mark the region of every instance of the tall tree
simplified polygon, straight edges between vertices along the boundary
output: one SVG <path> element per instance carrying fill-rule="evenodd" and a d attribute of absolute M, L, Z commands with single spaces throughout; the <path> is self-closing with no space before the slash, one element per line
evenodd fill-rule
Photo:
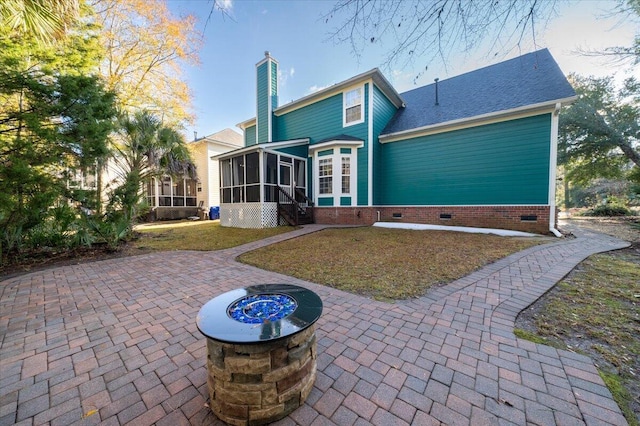
<path fill-rule="evenodd" d="M 455 51 L 476 49 L 485 41 L 490 41 L 488 54 L 505 53 L 519 46 L 526 39 L 532 38 L 535 42 L 536 30 L 554 14 L 555 0 L 530 0 L 480 1 L 466 0 L 435 0 L 431 1 L 409 0 L 339 0 L 324 17 L 325 22 L 338 21 L 329 38 L 339 43 L 349 43 L 354 53 L 359 56 L 368 44 L 380 43 L 388 46 L 383 65 L 389 67 L 397 64 L 404 66 L 417 59 L 428 62 L 434 59 L 442 59 L 446 64 L 448 55 Z"/>
<path fill-rule="evenodd" d="M 97 14 L 97 22 L 101 27 L 101 42 L 107 54 L 98 68 L 105 79 L 107 88 L 117 93 L 117 103 L 122 110 L 131 112 L 140 109 L 154 111 L 166 124 L 175 125 L 192 118 L 191 105 L 191 94 L 188 86 L 181 74 L 183 64 L 195 64 L 199 62 L 198 51 L 201 45 L 201 38 L 195 27 L 195 18 L 191 16 L 177 18 L 171 15 L 164 0 L 92 0 Z"/>
<path fill-rule="evenodd" d="M 16 248 L 30 229 L 42 222 L 50 207 L 59 199 L 70 196 L 66 186 L 66 171 L 85 168 L 107 153 L 106 140 L 112 126 L 111 119 L 115 113 L 112 94 L 105 91 L 98 78 L 90 74 L 100 53 L 95 40 L 90 35 L 90 29 L 78 27 L 60 40 L 50 39 L 45 43 L 28 31 L 19 31 L 3 23 L 0 27 L 0 230 L 0 254 Z"/>
<path fill-rule="evenodd" d="M 593 179 L 600 177 L 605 178 L 618 178 L 632 176 L 640 177 L 640 82 L 634 78 L 627 79 L 621 88 L 616 88 L 611 77 L 600 78 L 571 75 L 570 80 L 579 97 L 576 102 L 563 110 L 560 116 L 560 132 L 559 157 L 560 163 L 565 165 L 568 171 L 567 178 L 577 183 L 586 184 Z"/>
<path fill-rule="evenodd" d="M 161 176 L 166 174 L 194 178 L 196 177 L 196 170 L 182 135 L 172 127 L 164 125 L 159 118 L 149 111 L 141 110 L 132 115 L 124 113 L 119 120 L 118 133 L 114 138 L 114 161 L 119 174 L 119 186 L 115 189 L 111 207 L 125 212 L 131 221 L 137 217 L 137 206 L 140 200 L 142 183 L 153 177 Z"/>

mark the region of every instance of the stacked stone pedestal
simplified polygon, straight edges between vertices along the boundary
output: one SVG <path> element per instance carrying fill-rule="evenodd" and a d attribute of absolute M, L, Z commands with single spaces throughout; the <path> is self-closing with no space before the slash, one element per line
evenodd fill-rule
<path fill-rule="evenodd" d="M 208 355 L 207 360 L 210 407 L 219 419 L 229 424 L 238 426 L 266 424 L 281 419 L 296 409 L 305 401 L 313 386 L 316 376 L 316 350 L 315 325 L 295 334 L 278 340 L 261 343 L 236 344 L 226 343 L 207 338 Z"/>

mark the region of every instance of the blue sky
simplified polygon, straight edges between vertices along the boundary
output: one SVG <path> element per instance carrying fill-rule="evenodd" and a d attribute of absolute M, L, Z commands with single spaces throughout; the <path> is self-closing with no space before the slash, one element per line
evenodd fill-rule
<path fill-rule="evenodd" d="M 229 127 L 239 132 L 235 124 L 255 116 L 255 64 L 261 60 L 267 50 L 280 63 L 279 100 L 281 105 L 309 94 L 318 89 L 336 83 L 373 68 L 381 67 L 386 49 L 384 45 L 370 45 L 358 62 L 349 44 L 336 44 L 329 40 L 329 33 L 338 21 L 326 23 L 322 18 L 332 7 L 334 1 L 322 0 L 271 1 L 221 0 L 227 8 L 229 17 L 215 11 L 204 29 L 213 2 L 205 0 L 168 0 L 170 10 L 176 15 L 192 14 L 199 19 L 199 29 L 204 31 L 204 44 L 200 52 L 201 64 L 196 67 L 186 67 L 184 76 L 192 89 L 196 122 L 185 130 L 188 141 L 192 139 L 195 131 L 201 137 Z M 583 1 L 569 3 L 561 2 L 557 8 L 558 15 L 541 31 L 536 41 L 539 49 L 547 46 L 565 73 L 576 72 L 583 75 L 640 74 L 640 70 L 609 64 L 601 58 L 586 57 L 575 54 L 577 48 L 597 49 L 615 45 L 631 45 L 634 33 L 634 22 L 620 22 L 620 17 L 606 17 L 616 3 L 609 1 Z M 518 55 L 517 49 L 505 56 L 488 58 L 485 50 L 480 49 L 476 52 L 452 54 L 446 67 L 442 64 L 417 62 L 411 66 L 382 71 L 400 93 L 430 83 L 436 78 L 444 79 Z M 521 47 L 522 54 L 536 49 L 530 40 Z M 414 85 L 414 77 L 427 66 L 426 70 Z"/>

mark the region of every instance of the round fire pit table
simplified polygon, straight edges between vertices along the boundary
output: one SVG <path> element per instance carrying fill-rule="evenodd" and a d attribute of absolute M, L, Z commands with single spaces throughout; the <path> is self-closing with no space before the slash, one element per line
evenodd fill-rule
<path fill-rule="evenodd" d="M 214 298 L 205 304 L 199 312 L 196 321 L 198 329 L 207 339 L 207 351 L 208 385 L 211 409 L 220 420 L 233 425 L 258 425 L 273 422 L 286 416 L 300 406 L 309 395 L 316 377 L 316 352 L 315 323 L 322 313 L 322 301 L 316 293 L 299 286 L 284 284 L 263 284 L 230 291 Z"/>

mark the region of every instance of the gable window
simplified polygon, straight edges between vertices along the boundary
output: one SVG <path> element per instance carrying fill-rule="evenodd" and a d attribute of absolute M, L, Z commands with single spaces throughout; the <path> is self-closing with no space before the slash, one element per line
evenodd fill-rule
<path fill-rule="evenodd" d="M 343 122 L 344 126 L 347 126 L 364 122 L 363 105 L 363 87 L 359 87 L 343 93 Z"/>

